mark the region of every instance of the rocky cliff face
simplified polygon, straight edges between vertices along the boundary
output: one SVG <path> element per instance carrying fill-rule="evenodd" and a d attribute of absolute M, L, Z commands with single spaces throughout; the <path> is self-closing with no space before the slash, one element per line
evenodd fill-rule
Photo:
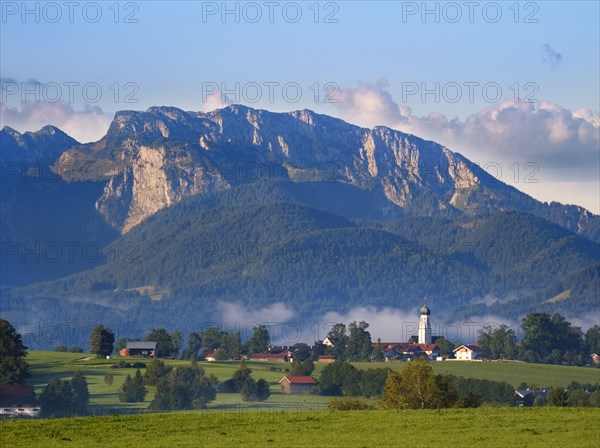
<path fill-rule="evenodd" d="M 398 214 L 434 214 L 438 212 L 460 214 L 477 214 L 492 211 L 515 209 L 537 214 L 579 233 L 598 218 L 582 208 L 543 204 L 494 178 L 462 156 L 436 143 L 384 127 L 369 129 L 357 127 L 340 120 L 306 110 L 287 113 L 275 113 L 234 105 L 208 113 L 195 113 L 167 107 L 153 107 L 144 112 L 125 111 L 117 113 L 106 136 L 97 143 L 75 146 L 61 154 L 54 166 L 58 173 L 72 181 L 107 180 L 103 193 L 95 206 L 109 224 L 124 233 L 159 210 L 192 195 L 225 190 L 236 184 L 277 177 L 293 182 L 330 182 L 350 184 L 371 192 L 375 201 L 385 203 Z"/>
<path fill-rule="evenodd" d="M 73 167 L 74 172 L 89 173 L 110 179 L 96 206 L 109 223 L 125 232 L 158 210 L 193 194 L 200 194 L 227 189 L 234 183 L 255 181 L 259 178 L 281 176 L 292 181 L 341 182 L 369 189 L 377 186 L 391 205 L 407 210 L 416 205 L 424 189 L 435 193 L 437 209 L 468 207 L 470 192 L 481 185 L 481 173 L 475 174 L 468 161 L 437 144 L 383 127 L 371 130 L 350 125 L 340 120 L 306 111 L 277 114 L 236 105 L 209 113 L 188 113 L 172 108 L 152 108 L 145 112 L 124 112 L 117 114 L 106 137 L 96 144 L 74 148 L 62 156 L 60 165 Z"/>
<path fill-rule="evenodd" d="M 151 147 L 142 145 L 134 156 L 124 166 L 123 170 L 111 178 L 104 190 L 102 197 L 97 201 L 96 206 L 99 211 L 111 225 L 125 232 L 162 208 L 178 202 L 186 196 L 197 194 L 203 194 L 227 188 L 228 184 L 218 172 L 210 172 L 201 165 L 192 163 L 190 157 L 180 156 L 171 156 L 164 146 Z"/>

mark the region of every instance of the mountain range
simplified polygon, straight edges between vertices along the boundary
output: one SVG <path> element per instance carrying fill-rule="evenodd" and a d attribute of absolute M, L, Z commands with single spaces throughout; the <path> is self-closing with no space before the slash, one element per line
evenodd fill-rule
<path fill-rule="evenodd" d="M 282 301 L 304 318 L 358 306 L 413 307 L 426 295 L 431 304 L 454 315 L 496 313 L 513 319 L 530 310 L 597 311 L 600 286 L 600 218 L 580 206 L 543 203 L 498 180 L 465 157 L 437 143 L 385 127 L 363 128 L 307 110 L 280 114 L 234 105 L 211 112 L 187 112 L 171 107 L 153 107 L 145 111 L 118 111 L 104 138 L 82 145 L 53 126 L 22 134 L 5 126 L 0 132 L 2 173 L 1 216 L 3 313 L 21 318 L 40 312 L 60 318 L 82 312 L 107 317 L 122 307 L 138 310 L 140 327 L 172 322 L 192 330 L 200 316 L 210 317 L 219 301 L 239 302 L 256 308 Z"/>

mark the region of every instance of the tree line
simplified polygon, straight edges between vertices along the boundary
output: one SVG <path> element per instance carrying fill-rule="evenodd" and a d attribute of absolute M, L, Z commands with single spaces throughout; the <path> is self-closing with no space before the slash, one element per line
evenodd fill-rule
<path fill-rule="evenodd" d="M 488 326 L 479 331 L 477 342 L 482 350 L 483 358 L 520 360 L 528 362 L 575 365 L 591 364 L 591 353 L 600 353 L 600 325 L 595 325 L 589 328 L 586 333 L 559 314 L 530 313 L 521 320 L 523 340 L 519 343 L 514 329 L 502 324 L 496 328 Z M 210 351 L 217 360 L 238 360 L 242 354 L 265 353 L 271 346 L 271 339 L 267 328 L 263 324 L 253 328 L 253 333 L 247 341 L 242 342 L 240 332 L 226 332 L 216 327 L 210 327 L 202 331 L 189 333 L 186 348 L 181 350 L 183 337 L 180 331 L 170 333 L 164 328 L 152 329 L 145 340 L 157 343 L 156 356 L 162 358 L 201 359 L 205 352 Z M 355 320 L 347 326 L 342 323 L 335 323 L 326 336 L 333 345 L 327 347 L 319 340 L 311 346 L 304 343 L 296 343 L 290 348 L 294 353 L 294 358 L 303 361 L 309 358 L 315 361 L 322 355 L 333 355 L 337 360 L 355 362 L 383 361 L 385 357 L 383 345 L 373 344 L 368 322 Z M 111 330 L 99 325 L 90 334 L 90 351 L 99 356 L 107 356 L 125 347 L 127 341 L 123 338 L 114 345 L 114 335 Z M 452 355 L 453 349 L 461 345 L 461 341 L 453 342 L 442 337 L 435 340 L 439 354 L 445 356 Z"/>
<path fill-rule="evenodd" d="M 590 356 L 593 352 L 600 354 L 600 325 L 595 325 L 589 328 L 585 335 L 579 327 L 573 325 L 558 313 L 551 315 L 544 313 L 531 313 L 522 319 L 523 341 L 518 344 L 515 331 L 505 325 L 501 325 L 497 328 L 487 327 L 480 331 L 477 344 L 482 348 L 484 357 L 494 359 L 512 359 L 535 363 L 578 365 L 584 365 L 592 362 Z"/>

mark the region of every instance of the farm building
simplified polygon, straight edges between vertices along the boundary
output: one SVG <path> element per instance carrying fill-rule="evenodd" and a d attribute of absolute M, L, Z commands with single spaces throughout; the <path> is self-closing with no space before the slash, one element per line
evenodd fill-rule
<path fill-rule="evenodd" d="M 546 389 L 532 389 L 528 388 L 526 389 L 519 389 L 515 390 L 515 396 L 518 407 L 528 407 L 533 406 L 536 397 L 547 398 L 548 392 Z"/>
<path fill-rule="evenodd" d="M 217 356 L 216 351 L 208 350 L 202 354 L 203 359 L 208 362 L 214 362 L 217 360 Z"/>
<path fill-rule="evenodd" d="M 0 385 L 0 415 L 5 416 L 39 417 L 41 411 L 41 407 L 35 398 L 32 387 L 28 385 Z"/>
<path fill-rule="evenodd" d="M 249 355 L 248 359 L 252 361 L 275 362 L 288 362 L 288 356 L 287 352 L 285 353 L 274 354 L 270 353 L 257 353 Z"/>
<path fill-rule="evenodd" d="M 469 345 L 462 345 L 453 350 L 456 360 L 478 360 L 481 356 L 481 348 L 476 344 L 471 344 Z"/>
<path fill-rule="evenodd" d="M 406 360 L 415 359 L 420 357 L 424 357 L 433 361 L 438 355 L 438 348 L 436 344 L 418 344 L 410 342 L 400 343 L 402 342 L 384 342 L 372 344 L 373 348 L 379 347 L 383 348 L 384 355 L 387 360 L 394 359 Z"/>
<path fill-rule="evenodd" d="M 328 363 L 335 362 L 336 358 L 335 355 L 323 355 L 318 357 L 317 362 L 326 363 Z"/>
<path fill-rule="evenodd" d="M 436 359 L 438 355 L 438 348 L 436 344 L 418 344 L 420 352 L 425 355 L 429 359 Z"/>
<path fill-rule="evenodd" d="M 280 390 L 282 394 L 303 394 L 310 393 L 314 389 L 317 384 L 313 378 L 309 376 L 284 376 L 279 382 L 280 386 Z"/>
<path fill-rule="evenodd" d="M 120 356 L 144 357 L 149 358 L 154 358 L 156 349 L 156 342 L 135 341 L 137 342 L 127 342 L 126 348 L 119 351 Z"/>

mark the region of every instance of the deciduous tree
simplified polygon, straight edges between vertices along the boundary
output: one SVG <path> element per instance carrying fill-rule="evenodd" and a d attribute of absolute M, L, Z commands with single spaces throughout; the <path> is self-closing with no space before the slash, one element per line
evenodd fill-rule
<path fill-rule="evenodd" d="M 266 326 L 262 325 L 253 328 L 253 333 L 246 343 L 246 348 L 250 354 L 257 353 L 265 353 L 267 350 L 270 343 L 270 336 Z"/>
<path fill-rule="evenodd" d="M 22 343 L 21 336 L 9 322 L 0 318 L 0 384 L 24 384 L 29 375 L 28 370 L 29 365 L 25 360 L 27 354 L 27 347 Z"/>
<path fill-rule="evenodd" d="M 177 342 L 179 339 L 177 332 L 172 335 L 168 333 L 166 329 L 162 328 L 152 329 L 150 333 L 146 338 L 146 341 L 157 342 L 155 356 L 163 358 L 166 357 L 177 357 L 179 349 Z M 176 336 L 178 340 L 174 340 L 173 336 Z"/>
<path fill-rule="evenodd" d="M 390 371 L 380 403 L 382 407 L 387 408 L 428 409 L 443 407 L 444 402 L 444 392 L 440 387 L 440 381 L 437 380 L 430 365 L 424 359 L 420 359 L 408 363 L 400 373 Z"/>
<path fill-rule="evenodd" d="M 349 324 L 349 335 L 347 339 L 347 343 L 345 353 L 345 359 L 352 361 L 369 361 L 372 349 L 371 344 L 371 336 L 367 329 L 370 325 L 364 321 L 358 322 L 354 321 Z"/>
<path fill-rule="evenodd" d="M 585 335 L 585 343 L 588 349 L 588 354 L 595 353 L 600 354 L 600 325 L 595 325 L 588 329 Z"/>
<path fill-rule="evenodd" d="M 328 333 L 327 337 L 334 347 L 328 347 L 327 351 L 336 356 L 337 361 L 343 361 L 345 357 L 346 346 L 348 341 L 348 337 L 346 334 L 346 328 L 345 324 L 341 323 L 335 323 L 331 329 Z"/>
<path fill-rule="evenodd" d="M 320 374 L 319 389 L 321 395 L 344 395 L 353 396 L 360 395 L 361 373 L 354 366 L 347 362 L 341 361 L 337 361 L 327 365 Z"/>

